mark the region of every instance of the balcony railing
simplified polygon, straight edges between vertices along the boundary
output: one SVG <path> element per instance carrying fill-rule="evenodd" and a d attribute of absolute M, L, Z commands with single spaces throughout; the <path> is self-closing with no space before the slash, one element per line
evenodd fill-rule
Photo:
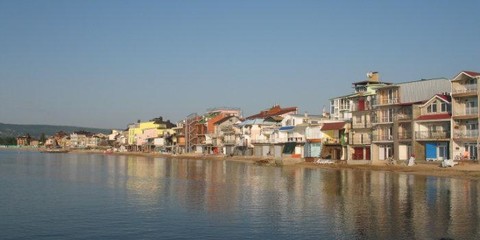
<path fill-rule="evenodd" d="M 322 142 L 325 144 L 340 144 L 341 142 L 342 141 L 338 138 L 326 138 L 328 139 L 324 139 Z"/>
<path fill-rule="evenodd" d="M 456 138 L 478 138 L 479 134 L 479 130 L 477 129 L 473 129 L 471 130 L 455 131 L 453 137 Z"/>
<path fill-rule="evenodd" d="M 405 132 L 399 132 L 398 135 L 398 139 L 403 140 L 412 139 L 412 135 L 411 132 L 407 132 L 407 131 Z"/>
<path fill-rule="evenodd" d="M 240 142 L 234 139 L 224 139 L 223 143 L 227 145 L 238 145 L 239 143 Z"/>
<path fill-rule="evenodd" d="M 357 129 L 362 128 L 370 128 L 372 127 L 372 123 L 370 122 L 366 122 L 362 123 L 354 123 L 353 122 L 352 127 Z"/>
<path fill-rule="evenodd" d="M 390 135 L 385 134 L 381 135 L 373 135 L 372 137 L 374 142 L 375 141 L 393 141 L 393 135 Z"/>
<path fill-rule="evenodd" d="M 379 106 L 380 105 L 395 104 L 399 102 L 398 98 L 394 97 L 395 98 L 392 98 L 380 99 L 378 102 Z"/>
<path fill-rule="evenodd" d="M 394 117 L 398 120 L 411 120 L 412 118 L 412 114 L 403 113 L 399 113 Z"/>
<path fill-rule="evenodd" d="M 416 131 L 415 134 L 416 139 L 420 140 L 423 139 L 446 139 L 450 138 L 450 131 Z"/>
<path fill-rule="evenodd" d="M 253 144 L 263 143 L 261 144 L 265 143 L 270 143 L 272 142 L 268 139 L 252 139 L 251 142 Z"/>
<path fill-rule="evenodd" d="M 462 85 L 453 89 L 452 93 L 455 94 L 472 93 L 476 93 L 478 92 L 478 88 L 477 84 L 465 84 L 467 85 Z"/>
<path fill-rule="evenodd" d="M 302 137 L 291 137 L 287 138 L 282 138 L 264 139 L 252 139 L 251 142 L 253 144 L 272 144 L 276 143 L 295 142 L 305 142 L 305 139 Z"/>
<path fill-rule="evenodd" d="M 379 117 L 373 118 L 373 123 L 392 123 L 393 121 L 393 117 L 385 116 L 381 116 L 383 117 Z"/>
<path fill-rule="evenodd" d="M 455 111 L 455 115 L 457 116 L 470 115 L 477 115 L 478 113 L 478 107 L 468 107 L 470 108 L 466 108 L 462 110 L 462 109 Z"/>
<path fill-rule="evenodd" d="M 356 134 L 355 136 L 354 134 L 350 141 L 350 144 L 371 144 L 371 140 L 369 135 L 360 134 Z"/>

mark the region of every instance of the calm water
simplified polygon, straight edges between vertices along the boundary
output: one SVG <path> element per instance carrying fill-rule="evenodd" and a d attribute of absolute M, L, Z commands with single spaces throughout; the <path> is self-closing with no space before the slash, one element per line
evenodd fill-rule
<path fill-rule="evenodd" d="M 381 172 L 269 167 L 257 166 L 240 162 L 229 162 L 210 160 L 191 160 L 102 155 L 72 154 L 44 154 L 33 152 L 0 151 L 0 239 L 240 239 L 439 239 L 443 238 L 464 239 L 480 239 L 480 186 L 478 181 L 419 176 Z"/>

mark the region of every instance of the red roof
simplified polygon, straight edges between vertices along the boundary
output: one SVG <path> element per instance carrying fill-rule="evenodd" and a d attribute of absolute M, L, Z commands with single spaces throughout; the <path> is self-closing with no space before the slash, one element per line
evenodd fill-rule
<path fill-rule="evenodd" d="M 465 74 L 471 77 L 473 77 L 480 76 L 480 73 L 471 71 L 462 71 L 453 78 L 452 81 L 454 81 L 460 76 L 463 74 Z"/>
<path fill-rule="evenodd" d="M 296 113 L 297 111 L 297 107 L 294 107 L 282 108 L 278 105 L 276 105 L 271 108 L 267 110 L 262 111 L 259 113 L 248 117 L 245 119 L 251 119 L 260 118 L 264 119 L 269 117 L 276 116 L 288 113 Z"/>
<path fill-rule="evenodd" d="M 447 113 L 443 113 L 441 114 L 435 114 L 423 115 L 417 118 L 416 120 L 436 120 L 445 119 L 449 119 L 451 118 L 451 114 Z"/>
<path fill-rule="evenodd" d="M 324 124 L 321 129 L 322 131 L 329 130 L 339 130 L 344 128 L 345 122 L 335 122 L 333 123 L 324 123 Z"/>
<path fill-rule="evenodd" d="M 480 73 L 471 71 L 462 71 L 465 73 L 473 77 L 478 76 L 480 76 Z"/>
<path fill-rule="evenodd" d="M 451 96 L 442 94 L 437 94 L 435 95 L 442 99 L 446 101 L 447 102 L 451 102 Z"/>

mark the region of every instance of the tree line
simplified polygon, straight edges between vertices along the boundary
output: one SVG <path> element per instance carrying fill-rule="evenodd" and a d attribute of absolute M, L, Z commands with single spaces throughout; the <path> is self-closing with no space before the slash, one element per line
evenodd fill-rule
<path fill-rule="evenodd" d="M 14 137 L 0 137 L 0 145 L 16 145 L 17 143 L 16 138 Z"/>

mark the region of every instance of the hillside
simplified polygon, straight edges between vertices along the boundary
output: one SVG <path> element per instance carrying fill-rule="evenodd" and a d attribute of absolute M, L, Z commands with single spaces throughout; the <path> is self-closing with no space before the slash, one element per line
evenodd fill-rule
<path fill-rule="evenodd" d="M 16 137 L 22 135 L 29 134 L 35 138 L 39 138 L 42 133 L 48 136 L 54 135 L 56 132 L 63 131 L 69 133 L 76 131 L 80 131 L 81 130 L 96 133 L 103 133 L 107 134 L 112 131 L 109 129 L 87 128 L 83 127 L 67 126 L 43 125 L 28 125 L 10 124 L 6 124 L 0 123 L 0 137 Z"/>

